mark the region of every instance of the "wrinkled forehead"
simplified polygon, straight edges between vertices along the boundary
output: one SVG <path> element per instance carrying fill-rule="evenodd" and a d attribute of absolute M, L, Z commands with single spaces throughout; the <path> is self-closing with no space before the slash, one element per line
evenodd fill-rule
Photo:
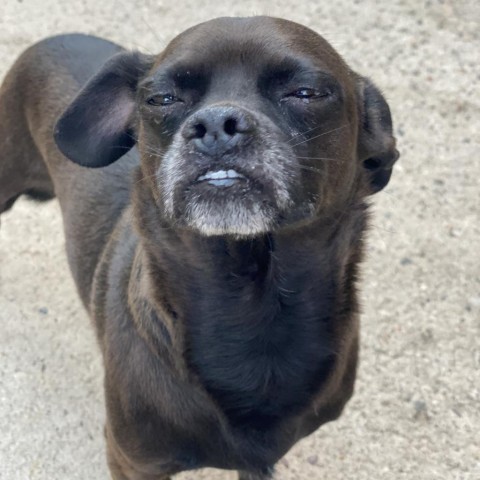
<path fill-rule="evenodd" d="M 218 68 L 239 65 L 247 65 L 249 69 L 255 70 L 285 65 L 315 70 L 321 70 L 336 76 L 348 76 L 349 69 L 338 54 L 325 39 L 308 28 L 290 21 L 268 17 L 253 17 L 249 18 L 219 18 L 190 28 L 172 40 L 163 53 L 158 57 L 155 67 L 164 66 L 186 66 L 211 71 Z"/>

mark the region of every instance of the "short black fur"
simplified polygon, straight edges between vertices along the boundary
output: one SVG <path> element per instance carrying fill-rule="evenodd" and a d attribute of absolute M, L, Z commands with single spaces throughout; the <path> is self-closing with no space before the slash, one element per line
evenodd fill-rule
<path fill-rule="evenodd" d="M 284 253 L 269 254 L 267 243 L 263 239 L 256 241 L 232 242 L 218 241 L 224 253 L 213 266 L 211 272 L 194 282 L 188 296 L 191 300 L 191 314 L 186 314 L 190 362 L 213 397 L 227 414 L 232 423 L 260 430 L 270 426 L 285 415 L 297 412 L 307 404 L 315 390 L 321 386 L 334 361 L 329 329 L 337 290 L 328 265 L 320 265 L 321 271 L 312 276 L 313 271 L 300 268 L 283 276 L 276 257 Z M 315 288 L 310 287 L 311 278 L 317 278 Z"/>

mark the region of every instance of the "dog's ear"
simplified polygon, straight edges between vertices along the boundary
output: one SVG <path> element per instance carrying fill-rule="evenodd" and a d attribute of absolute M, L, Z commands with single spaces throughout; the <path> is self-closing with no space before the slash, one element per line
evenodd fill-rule
<path fill-rule="evenodd" d="M 122 52 L 109 59 L 98 73 L 91 78 L 74 99 L 57 121 L 54 131 L 54 136 L 57 146 L 64 155 L 74 162 L 83 166 L 92 167 L 102 167 L 114 162 L 130 150 L 135 143 L 133 127 L 135 110 L 135 101 L 138 82 L 151 66 L 151 57 L 135 52 Z"/>
<path fill-rule="evenodd" d="M 357 82 L 357 93 L 359 112 L 358 156 L 367 174 L 372 194 L 382 190 L 389 182 L 394 164 L 399 157 L 399 153 L 395 147 L 396 143 L 392 131 L 392 121 L 389 107 L 386 101 L 378 89 L 370 80 L 360 76 Z"/>

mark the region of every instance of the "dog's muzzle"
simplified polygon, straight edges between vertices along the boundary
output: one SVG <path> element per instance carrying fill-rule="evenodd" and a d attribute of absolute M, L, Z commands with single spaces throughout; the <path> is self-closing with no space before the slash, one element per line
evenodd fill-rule
<path fill-rule="evenodd" d="M 184 225 L 194 229 L 205 235 L 255 236 L 270 231 L 291 205 L 291 191 L 297 178 L 295 157 L 291 148 L 284 140 L 278 127 L 272 123 L 271 119 L 259 112 L 250 111 L 241 106 L 232 104 L 215 104 L 203 108 L 190 116 L 175 135 L 174 139 L 161 164 L 158 177 L 166 214 L 178 225 Z"/>

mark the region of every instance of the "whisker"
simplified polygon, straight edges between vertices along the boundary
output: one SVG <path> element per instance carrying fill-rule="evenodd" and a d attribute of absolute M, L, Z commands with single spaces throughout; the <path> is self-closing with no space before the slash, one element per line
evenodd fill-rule
<path fill-rule="evenodd" d="M 343 162 L 343 160 L 334 158 L 324 157 L 310 157 L 296 156 L 297 159 L 316 160 L 333 161 L 341 163 Z"/>
<path fill-rule="evenodd" d="M 164 153 L 160 153 L 152 151 L 146 150 L 146 153 L 151 156 L 163 159 L 167 155 Z"/>
<path fill-rule="evenodd" d="M 313 131 L 323 127 L 323 125 L 318 125 L 316 126 L 311 128 L 303 132 L 299 132 L 292 135 L 291 134 L 291 138 L 286 142 L 289 143 L 294 140 L 295 140 L 296 137 L 300 136 L 305 135 Z"/>
<path fill-rule="evenodd" d="M 132 147 L 129 147 L 121 145 L 113 145 L 109 148 L 116 149 L 120 149 L 127 150 L 125 151 L 131 150 Z"/>
<path fill-rule="evenodd" d="M 320 134 L 304 140 L 293 145 L 290 146 L 295 147 L 302 144 L 312 140 L 316 138 L 318 138 L 324 135 L 335 132 L 347 127 L 348 125 L 349 124 L 344 124 L 344 125 L 328 131 L 327 132 L 323 132 Z"/>
<path fill-rule="evenodd" d="M 135 185 L 149 179 L 156 177 L 158 177 L 158 173 L 154 173 L 156 174 L 148 175 L 144 176 L 138 180 L 134 182 L 133 181 L 133 185 Z"/>
<path fill-rule="evenodd" d="M 300 169 L 308 171 L 311 171 L 320 174 L 324 174 L 325 172 L 321 170 L 314 167 L 307 166 L 305 165 L 299 165 Z"/>
<path fill-rule="evenodd" d="M 141 16 L 141 20 L 146 26 L 152 34 L 154 38 L 159 44 L 163 44 L 164 42 L 158 35 L 158 34 L 153 28 L 147 21 L 143 15 Z"/>
<path fill-rule="evenodd" d="M 134 42 L 130 41 L 128 45 L 132 47 L 128 49 L 131 50 L 144 51 L 148 53 L 149 55 L 154 56 L 157 52 L 152 51 L 149 47 L 147 47 L 143 44 L 139 44 L 138 42 Z"/>
<path fill-rule="evenodd" d="M 163 152 L 159 149 L 154 146 L 148 145 L 149 144 L 146 144 L 142 145 L 142 150 L 149 154 L 163 158 L 166 154 L 166 152 Z"/>

